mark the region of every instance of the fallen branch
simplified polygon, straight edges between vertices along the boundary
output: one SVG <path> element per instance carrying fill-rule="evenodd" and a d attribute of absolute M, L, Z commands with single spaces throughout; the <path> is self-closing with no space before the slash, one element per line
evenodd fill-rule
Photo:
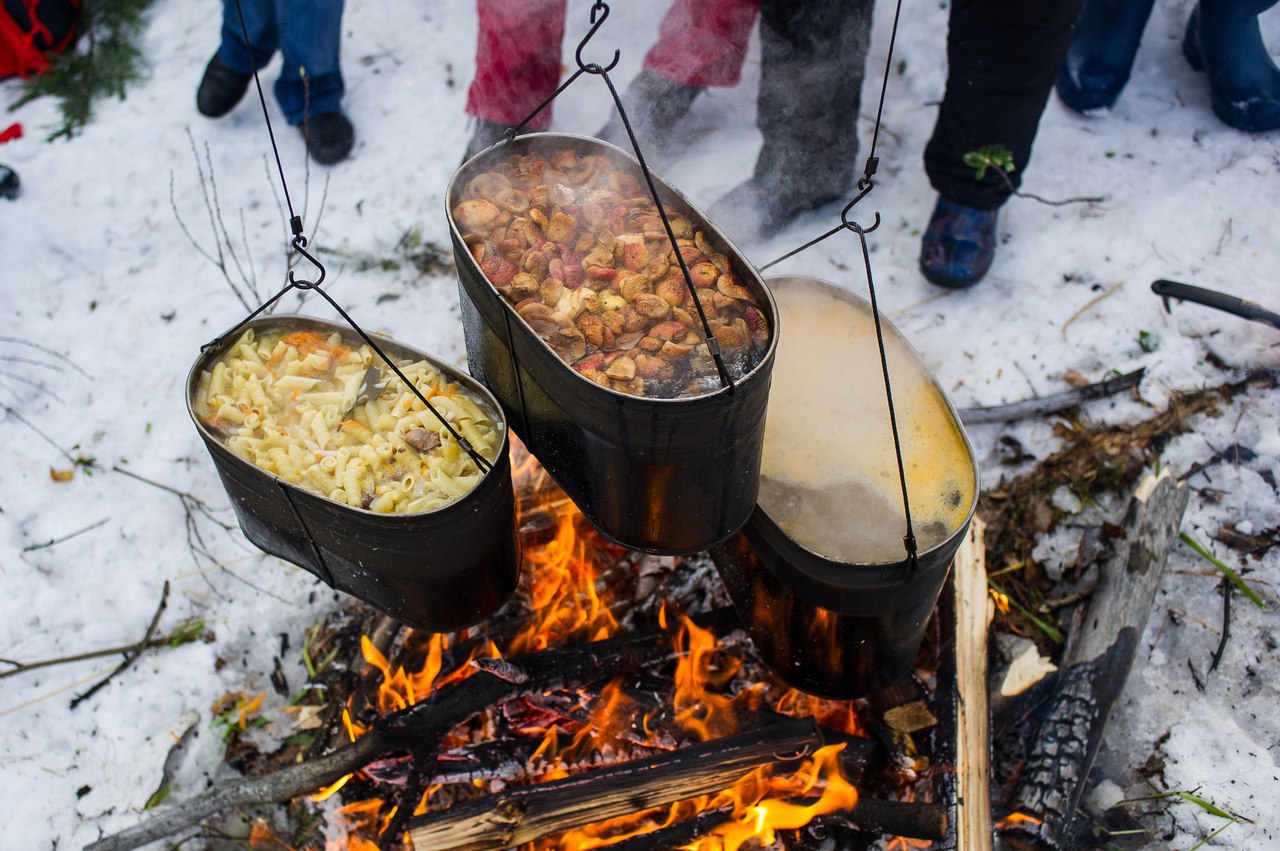
<path fill-rule="evenodd" d="M 58 538 L 51 539 L 41 543 L 29 545 L 21 550 L 25 553 L 51 547 L 69 540 L 100 527 L 109 521 L 111 517 L 106 517 L 90 525 L 77 530 Z"/>
<path fill-rule="evenodd" d="M 1137 386 L 1145 375 L 1145 367 L 1128 373 L 1050 396 L 996 406 L 964 409 L 959 412 L 962 420 L 966 425 L 1012 421 L 1028 417 L 1052 413 L 1077 406 L 1087 401 L 1114 395 Z"/>
<path fill-rule="evenodd" d="M 47 667 L 121 654 L 140 653 L 149 649 L 185 643 L 194 640 L 196 633 L 187 631 L 191 625 L 187 625 L 166 636 L 156 637 L 126 645 L 102 649 L 66 656 L 25 663 L 1 657 L 0 662 L 14 667 L 0 673 L 0 679 Z"/>
<path fill-rule="evenodd" d="M 245 805 L 283 802 L 331 784 L 380 757 L 405 750 L 431 758 L 445 735 L 455 726 L 485 708 L 525 692 L 584 685 L 622 669 L 635 669 L 664 660 L 672 651 L 669 632 L 653 627 L 579 647 L 555 648 L 530 654 L 515 661 L 479 660 L 475 675 L 440 690 L 421 702 L 378 721 L 371 730 L 351 744 L 325 756 L 260 777 L 226 784 L 179 804 L 149 820 L 89 845 L 85 851 L 127 851 L 184 829 L 225 810 Z M 731 609 L 722 609 L 693 617 L 702 626 L 724 631 L 738 623 Z"/>
<path fill-rule="evenodd" d="M 161 599 L 141 641 L 136 644 L 132 649 L 126 652 L 123 661 L 103 679 L 82 694 L 72 699 L 69 705 L 71 709 L 75 709 L 78 705 L 92 696 L 109 683 L 114 677 L 131 666 L 152 639 L 161 616 L 166 607 L 170 588 L 167 579 L 163 586 Z"/>

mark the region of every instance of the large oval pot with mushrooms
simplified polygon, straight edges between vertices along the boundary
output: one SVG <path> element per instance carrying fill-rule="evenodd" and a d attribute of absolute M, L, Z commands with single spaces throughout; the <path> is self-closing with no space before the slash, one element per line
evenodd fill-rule
<path fill-rule="evenodd" d="M 705 216 L 670 184 L 653 176 L 667 221 L 662 218 L 636 160 L 614 146 L 587 137 L 541 132 L 502 142 L 465 162 L 447 190 L 446 206 L 457 263 L 469 370 L 497 396 L 515 431 L 582 512 L 605 535 L 626 547 L 665 554 L 695 553 L 727 538 L 745 524 L 757 497 L 766 408 L 777 333 L 774 301 L 755 269 Z"/>

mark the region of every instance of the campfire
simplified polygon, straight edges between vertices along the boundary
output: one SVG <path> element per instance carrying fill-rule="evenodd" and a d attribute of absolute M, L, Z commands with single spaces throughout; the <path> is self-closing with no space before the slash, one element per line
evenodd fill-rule
<path fill-rule="evenodd" d="M 444 730 L 434 751 L 413 745 L 372 762 L 313 792 L 313 800 L 342 799 L 331 817 L 329 847 L 363 851 L 383 847 L 438 851 L 457 848 L 614 849 L 819 847 L 828 836 L 904 833 L 891 847 L 926 847 L 946 829 L 932 780 L 935 770 L 919 741 L 886 725 L 870 701 L 829 701 L 786 687 L 760 665 L 708 557 L 657 557 L 628 551 L 602 539 L 519 443 L 514 465 L 525 573 L 515 599 L 482 626 L 452 634 L 427 634 L 387 624 L 360 638 L 358 660 L 370 688 L 355 690 L 341 711 L 341 735 L 354 746 L 392 718 L 408 717 L 404 728 L 430 722 L 434 704 L 449 712 L 469 679 L 497 683 L 468 692 L 465 720 Z M 937 655 L 937 641 L 928 641 L 921 656 Z"/>

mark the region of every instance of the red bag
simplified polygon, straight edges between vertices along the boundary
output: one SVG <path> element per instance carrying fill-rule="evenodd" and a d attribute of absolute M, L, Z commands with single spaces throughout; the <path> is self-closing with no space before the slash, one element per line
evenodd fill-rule
<path fill-rule="evenodd" d="M 49 67 L 48 54 L 63 51 L 74 39 L 80 0 L 1 0 L 0 5 L 0 78 L 16 75 L 25 77 L 33 73 L 41 73 Z"/>

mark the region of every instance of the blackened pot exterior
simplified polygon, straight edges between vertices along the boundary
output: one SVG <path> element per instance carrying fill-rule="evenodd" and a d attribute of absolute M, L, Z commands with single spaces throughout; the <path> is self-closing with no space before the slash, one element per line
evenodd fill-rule
<path fill-rule="evenodd" d="M 778 331 L 776 305 L 754 267 L 676 190 L 656 177 L 666 209 L 688 216 L 732 257 L 737 271 L 755 295 L 772 331 L 768 347 L 759 363 L 733 385 L 699 396 L 671 399 L 631 396 L 596 384 L 575 371 L 526 325 L 486 278 L 469 251 L 450 212 L 449 219 L 460 284 L 460 298 L 470 372 L 495 393 L 514 428 L 529 449 L 593 525 L 611 539 L 627 547 L 665 555 L 699 552 L 740 530 L 753 510 L 758 493 L 768 392 Z M 591 138 L 549 133 L 527 135 L 491 148 L 464 164 L 451 183 L 446 198 L 451 212 L 468 180 L 514 152 L 558 146 L 629 159 L 621 150 Z"/>
<path fill-rule="evenodd" d="M 921 555 L 914 575 L 904 562 L 886 566 L 841 564 L 821 558 L 790 540 L 758 506 L 743 530 L 709 552 L 762 660 L 784 681 L 805 692 L 836 699 L 852 699 L 881 691 L 909 672 L 950 567 L 951 561 L 969 524 L 943 544 Z M 822 573 L 844 574 L 842 581 L 818 578 L 808 568 L 815 567 Z"/>
<path fill-rule="evenodd" d="M 491 411 L 505 436 L 493 466 L 470 492 L 436 511 L 414 514 L 387 514 L 351 507 L 290 483 L 233 454 L 200 421 L 191 408 L 201 371 L 212 365 L 236 339 L 203 354 L 192 368 L 187 384 L 187 409 L 213 459 L 245 536 L 264 551 L 306 569 L 336 589 L 355 596 L 407 625 L 429 631 L 453 631 L 481 622 L 503 605 L 514 591 L 518 580 L 519 561 L 507 431 L 498 403 L 483 386 L 456 368 L 400 343 L 379 337 L 379 346 L 390 355 L 427 360 L 451 380 L 464 386 Z M 257 330 L 280 328 L 352 335 L 344 326 L 301 316 L 275 316 L 252 321 L 245 327 Z"/>

